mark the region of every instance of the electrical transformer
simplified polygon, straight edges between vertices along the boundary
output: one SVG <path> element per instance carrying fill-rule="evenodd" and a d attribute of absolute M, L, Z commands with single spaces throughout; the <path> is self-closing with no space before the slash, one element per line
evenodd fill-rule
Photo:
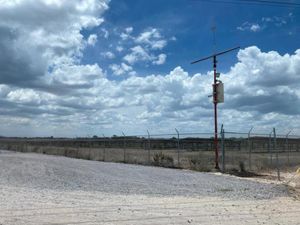
<path fill-rule="evenodd" d="M 223 103 L 224 101 L 224 84 L 222 82 L 218 82 L 216 85 L 217 99 L 216 98 L 217 102 L 218 103 Z M 214 89 L 214 84 L 213 86 L 213 91 Z M 213 100 L 214 102 L 214 99 Z"/>
<path fill-rule="evenodd" d="M 224 86 L 222 82 L 218 82 L 220 83 L 217 83 L 217 102 L 219 103 L 223 103 L 224 101 Z"/>

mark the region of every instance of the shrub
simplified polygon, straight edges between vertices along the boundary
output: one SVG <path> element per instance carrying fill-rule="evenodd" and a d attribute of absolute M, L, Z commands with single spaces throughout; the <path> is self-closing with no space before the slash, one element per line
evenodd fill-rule
<path fill-rule="evenodd" d="M 197 157 L 192 157 L 194 158 L 190 158 L 189 161 L 190 165 L 190 169 L 203 172 L 209 172 L 212 170 L 209 167 L 209 162 L 206 160 L 201 159 L 203 158 Z"/>
<path fill-rule="evenodd" d="M 156 153 L 153 157 L 153 164 L 156 166 L 167 167 L 172 168 L 170 167 L 174 167 L 174 159 L 170 156 L 168 156 L 164 154 L 161 151 L 160 153 Z"/>
<path fill-rule="evenodd" d="M 240 172 L 243 172 L 241 173 L 246 172 L 244 162 L 240 161 L 239 164 Z"/>

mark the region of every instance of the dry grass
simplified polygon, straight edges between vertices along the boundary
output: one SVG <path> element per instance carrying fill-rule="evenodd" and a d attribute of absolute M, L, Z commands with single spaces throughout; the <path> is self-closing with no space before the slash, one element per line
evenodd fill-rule
<path fill-rule="evenodd" d="M 130 163 L 133 164 L 154 165 L 165 166 L 160 163 L 155 163 L 154 157 L 161 154 L 173 162 L 166 167 L 173 167 L 196 170 L 199 171 L 210 171 L 214 169 L 214 151 L 190 151 L 173 149 L 155 150 L 116 148 L 76 147 L 39 146 L 35 145 L 36 146 L 25 144 L 12 143 L 9 145 L 4 145 L 0 146 L 3 149 L 25 152 L 32 152 L 53 155 L 58 155 L 89 160 Z M 225 160 L 226 170 L 230 171 L 233 170 L 240 170 L 240 165 L 243 164 L 246 171 L 250 171 L 261 172 L 276 168 L 276 155 L 268 153 L 251 153 L 251 167 L 250 169 L 249 157 L 249 153 L 245 151 L 228 151 L 227 149 Z M 279 166 L 282 168 L 290 167 L 300 165 L 300 152 L 292 152 L 280 153 L 278 158 Z M 220 159 L 220 165 L 221 163 L 221 157 Z"/>

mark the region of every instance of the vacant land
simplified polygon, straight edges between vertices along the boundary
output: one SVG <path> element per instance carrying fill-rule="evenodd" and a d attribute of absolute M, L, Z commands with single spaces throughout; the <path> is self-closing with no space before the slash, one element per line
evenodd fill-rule
<path fill-rule="evenodd" d="M 267 181 L 261 182 L 224 175 L 153 167 L 91 161 L 70 158 L 29 153 L 20 153 L 0 151 L 0 224 L 6 225 L 33 224 L 131 224 L 254 224 L 300 224 L 300 202 L 290 196 L 285 186 Z"/>
<path fill-rule="evenodd" d="M 98 161 L 115 162 L 122 162 L 134 164 L 151 165 L 189 169 L 206 172 L 214 170 L 214 165 L 215 155 L 211 140 L 208 142 L 201 143 L 196 139 L 188 143 L 195 148 L 185 148 L 187 143 L 181 143 L 180 148 L 176 148 L 176 139 L 165 139 L 165 147 L 154 143 L 154 140 L 139 139 L 140 142 L 134 139 L 127 142 L 122 139 L 107 139 L 103 140 L 85 139 L 81 140 L 73 139 L 32 139 L 22 138 L 16 139 L 11 138 L 0 140 L 0 149 L 4 149 L 22 152 L 42 153 L 44 154 L 66 156 L 73 158 L 85 159 Z M 248 171 L 259 173 L 263 172 L 272 172 L 277 166 L 282 170 L 286 168 L 292 168 L 299 165 L 300 161 L 300 153 L 298 140 L 292 140 L 297 144 L 284 145 L 280 139 L 281 144 L 276 151 L 268 148 L 269 144 L 268 139 L 264 139 L 260 142 L 253 142 L 251 149 L 244 145 L 245 140 L 244 141 L 230 143 L 230 139 L 225 147 L 225 156 L 224 165 L 227 172 L 244 169 Z M 220 164 L 222 156 L 220 148 Z M 150 148 L 150 142 L 154 145 Z M 167 146 L 172 143 L 175 146 Z M 277 159 L 277 152 L 278 154 L 278 162 Z"/>

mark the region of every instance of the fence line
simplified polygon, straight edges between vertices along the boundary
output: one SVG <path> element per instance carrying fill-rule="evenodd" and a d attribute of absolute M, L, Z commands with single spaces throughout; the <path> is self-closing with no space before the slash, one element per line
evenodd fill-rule
<path fill-rule="evenodd" d="M 184 133 L 175 128 L 175 133 L 165 134 L 151 134 L 147 129 L 147 134 L 141 135 L 125 135 L 124 131 L 121 136 L 105 137 L 107 136 L 88 138 L 0 138 L 0 148 L 25 152 L 34 152 L 72 157 L 93 160 L 132 163 L 171 167 L 186 168 L 204 171 L 212 170 L 214 163 L 214 150 L 213 133 Z M 270 133 L 260 134 L 252 131 L 253 127 L 247 132 L 226 131 L 222 125 L 219 135 L 220 140 L 219 145 L 221 167 L 223 172 L 234 170 L 245 170 L 253 172 L 259 172 L 270 169 L 276 169 L 278 178 L 280 180 L 280 171 L 300 164 L 300 136 L 291 133 L 291 131 L 285 134 L 278 134 L 274 128 Z M 275 153 L 275 163 L 273 159 Z"/>

